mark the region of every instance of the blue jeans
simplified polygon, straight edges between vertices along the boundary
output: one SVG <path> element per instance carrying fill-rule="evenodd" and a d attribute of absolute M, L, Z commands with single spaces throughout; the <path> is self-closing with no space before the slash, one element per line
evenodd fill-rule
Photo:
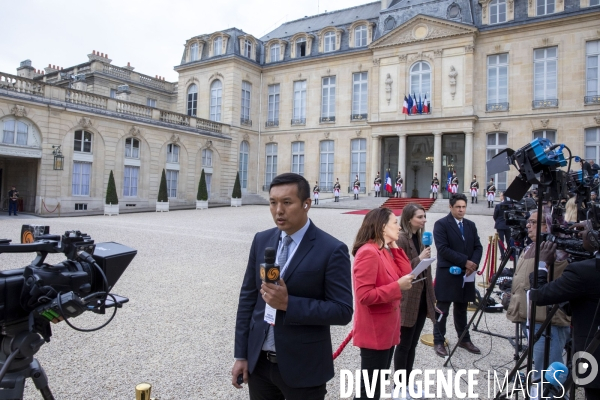
<path fill-rule="evenodd" d="M 13 212 L 16 216 L 17 214 L 17 203 L 18 202 L 9 200 L 9 217 Z"/>
<path fill-rule="evenodd" d="M 548 361 L 549 365 L 556 361 L 564 363 L 562 353 L 565 345 L 570 337 L 570 326 L 557 326 L 551 325 L 551 338 L 549 357 Z M 541 377 L 541 372 L 544 360 L 545 337 L 543 336 L 535 343 L 534 348 L 533 357 L 536 371 L 532 375 L 533 380 L 538 381 Z M 541 326 L 541 323 L 536 323 L 535 327 L 536 333 Z"/>

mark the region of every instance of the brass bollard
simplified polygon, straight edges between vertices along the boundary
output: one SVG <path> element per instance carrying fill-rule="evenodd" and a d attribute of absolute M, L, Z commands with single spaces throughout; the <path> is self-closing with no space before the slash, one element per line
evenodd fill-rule
<path fill-rule="evenodd" d="M 136 395 L 136 400 L 156 400 L 150 398 L 151 393 L 152 385 L 148 383 L 141 383 L 137 385 L 136 385 L 135 389 Z"/>

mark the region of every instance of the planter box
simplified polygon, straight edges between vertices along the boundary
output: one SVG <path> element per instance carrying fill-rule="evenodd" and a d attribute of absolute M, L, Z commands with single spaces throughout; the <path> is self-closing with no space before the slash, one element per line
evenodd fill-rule
<path fill-rule="evenodd" d="M 117 204 L 105 204 L 104 207 L 104 215 L 110 215 L 108 216 L 115 215 L 119 215 L 119 205 Z"/>
<path fill-rule="evenodd" d="M 196 209 L 207 209 L 208 207 L 208 201 L 196 200 Z"/>
<path fill-rule="evenodd" d="M 168 201 L 166 202 L 156 202 L 156 212 L 168 212 L 169 210 L 169 203 Z"/>
<path fill-rule="evenodd" d="M 238 207 L 242 206 L 242 198 L 231 198 L 231 206 L 234 207 Z"/>

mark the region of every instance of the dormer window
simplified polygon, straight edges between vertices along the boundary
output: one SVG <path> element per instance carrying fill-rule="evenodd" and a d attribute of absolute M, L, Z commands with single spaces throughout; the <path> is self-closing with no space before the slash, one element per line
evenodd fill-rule
<path fill-rule="evenodd" d="M 324 52 L 331 52 L 335 50 L 335 43 L 336 37 L 335 32 L 330 31 L 330 32 L 325 33 L 324 38 Z"/>
<path fill-rule="evenodd" d="M 223 39 L 222 37 L 217 37 L 214 39 L 213 46 L 213 55 L 215 56 L 222 55 Z"/>
<path fill-rule="evenodd" d="M 280 61 L 280 45 L 278 44 L 273 44 L 270 49 L 270 61 L 272 62 L 276 62 Z"/>
<path fill-rule="evenodd" d="M 348 28 L 349 38 L 349 47 L 354 48 L 360 48 L 368 46 L 373 40 L 373 31 L 374 23 L 370 22 L 367 20 L 357 20 L 351 24 Z"/>
<path fill-rule="evenodd" d="M 248 58 L 251 58 L 252 50 L 252 44 L 248 39 L 244 40 L 244 44 L 243 55 Z"/>
<path fill-rule="evenodd" d="M 367 29 L 365 25 L 364 25 L 357 27 L 354 31 L 355 47 L 362 47 L 367 45 Z"/>
<path fill-rule="evenodd" d="M 296 57 L 305 57 L 306 55 L 307 43 L 305 38 L 300 38 L 296 40 Z"/>
<path fill-rule="evenodd" d="M 199 51 L 199 47 L 198 43 L 193 43 L 190 47 L 190 61 L 196 61 L 199 59 L 198 54 L 199 54 L 198 49 Z"/>

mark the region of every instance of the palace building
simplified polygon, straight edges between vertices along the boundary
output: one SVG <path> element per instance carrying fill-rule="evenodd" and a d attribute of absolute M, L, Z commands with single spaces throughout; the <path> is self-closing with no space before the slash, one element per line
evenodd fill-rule
<path fill-rule="evenodd" d="M 201 169 L 209 175 L 211 201 L 228 201 L 238 171 L 244 193 L 265 196 L 271 179 L 280 172 L 297 172 L 321 186 L 322 198 L 328 196 L 337 177 L 346 192 L 358 174 L 363 191 L 371 192 L 376 174 L 403 175 L 405 197 L 427 197 L 434 172 L 442 183 L 455 170 L 465 193 L 474 174 L 483 188 L 488 180 L 486 161 L 505 148 L 518 149 L 539 136 L 568 145 L 573 153 L 600 163 L 600 0 L 384 0 L 287 22 L 260 38 L 236 28 L 187 38 L 180 64 L 175 67 L 180 79 L 174 83 L 134 72 L 132 66 L 114 67 L 106 54 L 93 52 L 86 63 L 66 69 L 50 66 L 42 73 L 25 60 L 16 75 L 0 73 L 0 114 L 5 131 L 0 148 L 1 187 L 3 195 L 13 183 L 26 195 L 28 210 L 43 214 L 42 203 L 71 211 L 100 210 L 110 170 L 115 172 L 121 207 L 154 207 L 161 172 L 166 170 L 171 205 L 193 205 Z M 494 176 L 497 188 L 504 190 L 517 173 L 513 170 Z M 64 157 L 64 169 L 53 169 L 57 145 Z"/>

